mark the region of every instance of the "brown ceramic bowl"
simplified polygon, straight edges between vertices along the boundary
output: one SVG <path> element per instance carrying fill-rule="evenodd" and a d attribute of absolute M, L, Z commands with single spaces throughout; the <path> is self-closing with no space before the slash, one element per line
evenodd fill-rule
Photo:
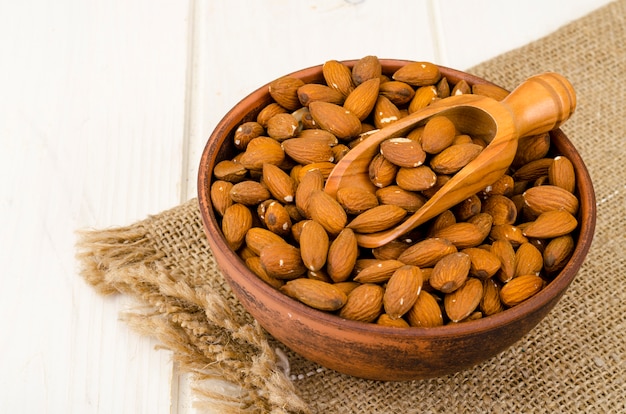
<path fill-rule="evenodd" d="M 198 197 L 205 230 L 212 251 L 230 286 L 247 311 L 274 337 L 299 354 L 326 367 L 353 376 L 378 380 L 412 380 L 446 375 L 469 368 L 502 352 L 535 327 L 558 302 L 576 275 L 590 247 L 594 231 L 596 211 L 594 191 L 590 177 L 582 159 L 570 140 L 559 130 L 552 132 L 552 149 L 572 160 L 576 170 L 577 190 L 580 202 L 577 244 L 572 257 L 559 274 L 540 292 L 526 301 L 501 313 L 470 322 L 433 328 L 416 328 L 400 329 L 342 319 L 336 315 L 316 310 L 294 300 L 268 285 L 247 269 L 243 261 L 228 246 L 220 231 L 220 222 L 212 207 L 209 192 L 213 168 L 218 161 L 232 158 L 236 152 L 232 140 L 234 131 L 242 122 L 254 120 L 257 113 L 270 101 L 267 84 L 246 97 L 224 116 L 208 140 L 200 162 L 198 182 Z M 466 73 L 442 67 L 442 72 L 453 84 L 464 78 L 469 84 L 489 82 Z M 321 65 L 289 74 L 307 82 L 322 81 Z M 401 60 L 381 60 L 385 73 L 392 73 L 408 62 Z M 350 67 L 355 61 L 345 61 Z"/>

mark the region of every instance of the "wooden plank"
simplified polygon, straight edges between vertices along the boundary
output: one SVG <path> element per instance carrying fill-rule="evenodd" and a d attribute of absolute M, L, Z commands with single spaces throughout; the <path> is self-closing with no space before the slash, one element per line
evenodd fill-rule
<path fill-rule="evenodd" d="M 118 317 L 118 311 L 134 306 L 126 297 L 100 297 L 80 278 L 74 257 L 75 229 L 125 225 L 180 203 L 181 189 L 188 4 L 184 2 L 118 1 L 30 1 L 2 4 L 0 34 L 3 58 L 0 135 L 2 142 L 0 156 L 2 251 L 3 287 L 0 291 L 0 332 L 0 364 L 4 371 L 0 395 L 0 412 L 133 413 L 170 413 L 172 366 L 169 353 L 155 350 L 156 343 L 131 331 Z"/>

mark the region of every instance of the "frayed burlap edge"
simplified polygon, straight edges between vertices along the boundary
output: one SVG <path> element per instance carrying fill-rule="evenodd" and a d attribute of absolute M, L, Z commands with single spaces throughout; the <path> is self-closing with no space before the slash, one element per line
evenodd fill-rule
<path fill-rule="evenodd" d="M 122 319 L 140 334 L 155 337 L 172 355 L 182 371 L 191 375 L 193 391 L 197 399 L 195 406 L 226 413 L 309 413 L 307 406 L 297 395 L 294 386 L 286 376 L 280 361 L 262 329 L 256 321 L 241 320 L 223 295 L 211 289 L 209 284 L 192 286 L 173 269 L 169 269 L 160 262 L 164 255 L 155 246 L 149 234 L 152 218 L 130 226 L 103 230 L 85 230 L 78 233 L 77 258 L 81 265 L 80 272 L 84 279 L 100 293 L 106 295 L 121 293 L 134 297 L 138 307 L 122 314 Z M 221 392 L 215 387 L 206 387 L 212 379 L 232 384 Z M 186 203 L 193 209 L 197 200 Z"/>

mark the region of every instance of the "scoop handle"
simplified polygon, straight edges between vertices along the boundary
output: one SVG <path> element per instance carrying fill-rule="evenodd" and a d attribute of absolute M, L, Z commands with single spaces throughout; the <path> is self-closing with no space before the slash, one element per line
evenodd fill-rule
<path fill-rule="evenodd" d="M 567 79 L 558 73 L 548 72 L 528 78 L 522 83 L 501 102 L 511 110 L 519 136 L 530 136 L 545 133 L 562 125 L 574 112 L 576 105 L 576 95 L 573 87 Z"/>

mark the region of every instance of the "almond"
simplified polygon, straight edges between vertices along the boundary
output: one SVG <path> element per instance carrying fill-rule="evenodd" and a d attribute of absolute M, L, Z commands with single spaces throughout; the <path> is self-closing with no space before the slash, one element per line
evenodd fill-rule
<path fill-rule="evenodd" d="M 327 131 L 320 129 L 305 129 L 300 131 L 297 137 L 300 138 L 307 138 L 316 139 L 325 142 L 328 146 L 333 147 L 338 145 L 338 139 L 331 133 Z"/>
<path fill-rule="evenodd" d="M 239 203 L 251 206 L 256 205 L 270 198 L 270 193 L 263 185 L 256 181 L 247 180 L 236 184 L 230 189 L 229 195 L 235 203 Z"/>
<path fill-rule="evenodd" d="M 408 111 L 409 113 L 413 113 L 428 106 L 437 99 L 437 90 L 435 86 L 420 86 L 415 92 L 414 96 L 409 104 Z"/>
<path fill-rule="evenodd" d="M 230 195 L 230 189 L 232 188 L 233 184 L 229 182 L 221 180 L 215 180 L 211 185 L 210 190 L 210 194 L 211 202 L 214 208 L 219 215 L 223 216 L 226 209 L 234 203 Z"/>
<path fill-rule="evenodd" d="M 467 82 L 466 80 L 462 79 L 460 81 L 455 84 L 450 94 L 452 96 L 462 95 L 471 93 L 471 88 Z"/>
<path fill-rule="evenodd" d="M 348 96 L 355 86 L 352 77 L 352 71 L 344 64 L 336 60 L 329 60 L 324 63 L 322 67 L 322 73 L 327 85 L 341 93 L 344 97 Z"/>
<path fill-rule="evenodd" d="M 485 238 L 484 234 L 476 224 L 468 222 L 459 222 L 439 230 L 434 233 L 434 237 L 447 239 L 459 249 L 477 246 L 482 243 Z"/>
<path fill-rule="evenodd" d="M 502 265 L 497 255 L 493 254 L 492 251 L 481 248 L 476 247 L 472 248 L 468 248 L 461 251 L 470 257 L 471 264 L 469 274 L 479 279 L 488 279 L 495 275 Z"/>
<path fill-rule="evenodd" d="M 578 225 L 577 219 L 568 212 L 564 210 L 552 210 L 540 214 L 535 221 L 529 224 L 523 231 L 524 236 L 535 238 L 542 238 L 544 239 L 557 237 L 565 235 L 573 231 Z"/>
<path fill-rule="evenodd" d="M 517 226 L 508 224 L 503 224 L 499 225 L 494 225 L 491 229 L 489 236 L 492 240 L 505 240 L 511 243 L 513 247 L 516 247 L 523 243 L 528 241 L 527 237 L 523 233 L 521 229 Z"/>
<path fill-rule="evenodd" d="M 457 222 L 456 217 L 452 211 L 448 209 L 444 211 L 438 215 L 434 218 L 429 226 L 428 233 L 428 237 L 432 237 L 437 231 Z"/>
<path fill-rule="evenodd" d="M 267 125 L 267 121 L 275 115 L 280 113 L 284 113 L 288 112 L 286 108 L 282 107 L 279 103 L 273 102 L 263 107 L 260 111 L 257 116 L 256 122 L 260 124 L 265 129 Z"/>
<path fill-rule="evenodd" d="M 320 170 L 313 169 L 306 172 L 302 177 L 296 189 L 295 200 L 296 205 L 301 214 L 305 217 L 310 217 L 309 208 L 308 208 L 311 196 L 315 191 L 322 191 L 324 186 L 324 178 Z"/>
<path fill-rule="evenodd" d="M 346 303 L 339 312 L 339 316 L 343 318 L 365 322 L 374 322 L 382 312 L 384 290 L 380 285 L 366 283 L 357 287 L 348 295 Z"/>
<path fill-rule="evenodd" d="M 334 311 L 343 307 L 347 300 L 346 294 L 332 284 L 318 280 L 303 278 L 291 280 L 284 284 L 280 289 L 285 294 L 313 308 L 325 311 Z"/>
<path fill-rule="evenodd" d="M 400 109 L 387 98 L 379 94 L 373 109 L 373 114 L 374 124 L 376 128 L 382 128 L 397 121 L 402 117 Z"/>
<path fill-rule="evenodd" d="M 407 167 L 411 168 L 420 166 L 424 163 L 426 156 L 419 143 L 407 138 L 398 137 L 400 138 L 391 138 L 382 142 L 380 146 L 380 152 L 387 160 L 400 167 Z"/>
<path fill-rule="evenodd" d="M 393 205 L 379 205 L 364 212 L 356 216 L 347 226 L 356 232 L 363 233 L 371 233 L 388 229 L 399 223 L 406 216 L 407 211 L 400 207 Z"/>
<path fill-rule="evenodd" d="M 405 320 L 401 318 L 394 319 L 384 313 L 377 318 L 376 324 L 383 326 L 393 327 L 398 328 L 408 328 L 411 326 Z"/>
<path fill-rule="evenodd" d="M 428 201 L 421 194 L 405 190 L 399 186 L 395 185 L 391 185 L 386 187 L 378 189 L 375 194 L 379 203 L 384 204 L 395 205 L 402 208 L 408 212 L 415 212 Z M 339 191 L 338 196 L 339 198 Z"/>
<path fill-rule="evenodd" d="M 266 247 L 261 250 L 259 255 L 262 265 L 269 275 L 275 278 L 283 280 L 291 280 L 299 277 L 306 273 L 306 268 L 301 259 L 301 254 L 299 249 L 285 242 L 281 243 L 275 244 Z"/>
<path fill-rule="evenodd" d="M 330 132 L 341 140 L 346 140 L 357 136 L 361 131 L 361 123 L 358 117 L 339 105 L 320 101 L 309 103 L 309 108 L 311 115 L 318 125 L 323 129 Z"/>
<path fill-rule="evenodd" d="M 435 65 L 429 62 L 411 62 L 398 69 L 392 76 L 393 80 L 401 81 L 414 86 L 434 85 L 440 80 L 441 76 L 439 68 Z"/>
<path fill-rule="evenodd" d="M 236 203 L 227 208 L 222 219 L 222 231 L 227 242 L 232 250 L 238 250 L 241 246 L 249 229 L 252 227 L 252 214 L 249 209 L 249 208 L 242 204 Z"/>
<path fill-rule="evenodd" d="M 287 113 L 280 113 L 282 114 L 277 114 L 268 120 L 266 126 L 267 134 L 272 138 L 278 141 L 283 141 L 287 139 L 295 137 L 298 133 L 300 128 L 298 120 L 291 114 Z"/>
<path fill-rule="evenodd" d="M 382 188 L 392 184 L 394 182 L 398 168 L 397 166 L 386 159 L 382 154 L 377 153 L 369 164 L 369 176 L 372 183 L 377 187 Z"/>
<path fill-rule="evenodd" d="M 299 137 L 297 138 L 288 139 L 282 142 L 282 148 L 287 155 L 300 164 L 309 164 L 321 162 L 330 162 L 334 161 L 334 156 L 330 145 L 323 140 L 315 138 L 305 138 Z"/>
<path fill-rule="evenodd" d="M 561 156 L 556 156 L 551 166 L 549 167 L 548 174 L 550 184 L 560 187 L 572 193 L 574 193 L 576 181 L 574 168 L 572 162 L 567 157 Z"/>
<path fill-rule="evenodd" d="M 429 279 L 430 286 L 444 293 L 449 293 L 454 291 L 464 284 L 468 277 L 471 264 L 470 258 L 466 253 L 457 252 L 445 256 L 436 263 Z"/>
<path fill-rule="evenodd" d="M 511 280 L 515 275 L 515 251 L 512 244 L 507 239 L 502 239 L 496 240 L 491 244 L 490 252 L 500 260 L 500 267 L 496 275 L 499 280 L 505 283 Z"/>
<path fill-rule="evenodd" d="M 457 248 L 449 240 L 438 238 L 427 238 L 412 245 L 405 250 L 398 256 L 397 260 L 404 263 L 414 265 L 421 268 L 434 266 L 436 263 L 444 257 L 452 253 L 457 253 Z"/>
<path fill-rule="evenodd" d="M 558 237 L 553 239 L 547 244 L 543 253 L 543 259 L 545 270 L 550 273 L 551 273 L 561 270 L 565 265 L 573 253 L 575 247 L 575 243 L 573 238 L 570 234 Z"/>
<path fill-rule="evenodd" d="M 427 121 L 424 127 L 421 140 L 423 150 L 430 154 L 438 154 L 446 148 L 451 145 L 455 138 L 456 134 L 456 127 L 450 119 L 444 116 L 434 116 Z"/>
<path fill-rule="evenodd" d="M 356 263 L 359 252 L 356 236 L 350 228 L 344 228 L 331 243 L 328 252 L 326 268 L 328 274 L 334 282 L 343 282 L 349 278 Z"/>
<path fill-rule="evenodd" d="M 274 100 L 280 105 L 288 110 L 293 111 L 300 107 L 300 102 L 297 94 L 298 88 L 304 85 L 304 82 L 300 79 L 287 76 L 272 81 L 269 85 L 269 93 Z"/>
<path fill-rule="evenodd" d="M 478 95 L 485 96 L 489 97 L 498 101 L 501 101 L 511 93 L 505 89 L 495 85 L 489 84 L 475 84 L 471 86 L 472 94 Z"/>
<path fill-rule="evenodd" d="M 550 148 L 550 137 L 548 133 L 538 135 L 525 137 L 520 137 L 518 140 L 518 146 L 512 165 L 514 168 L 518 168 L 532 161 L 544 158 L 547 155 Z"/>
<path fill-rule="evenodd" d="M 434 327 L 443 325 L 443 317 L 440 306 L 434 296 L 426 291 L 422 290 L 419 295 L 413 307 L 408 311 L 406 316 L 410 326 L 415 327 Z"/>
<path fill-rule="evenodd" d="M 501 195 L 508 196 L 512 195 L 514 186 L 514 181 L 511 175 L 506 174 L 501 177 L 493 184 L 485 188 L 484 193 L 487 195 Z"/>
<path fill-rule="evenodd" d="M 329 246 L 329 237 L 322 225 L 313 220 L 304 220 L 299 240 L 302 259 L 305 266 L 312 271 L 319 271 L 326 263 Z"/>
<path fill-rule="evenodd" d="M 322 190 L 315 190 L 309 195 L 308 212 L 310 217 L 322 225 L 329 234 L 334 235 L 338 235 L 347 223 L 347 217 L 346 213 L 339 203 L 333 198 Z"/>
<path fill-rule="evenodd" d="M 265 210 L 264 219 L 265 224 L 269 230 L 283 237 L 290 235 L 292 224 L 291 218 L 283 205 L 276 201 L 272 201 Z"/>
<path fill-rule="evenodd" d="M 359 214 L 367 210 L 379 205 L 378 199 L 375 194 L 361 188 L 355 187 L 341 187 L 336 194 L 337 200 L 348 214 Z"/>
<path fill-rule="evenodd" d="M 478 156 L 482 150 L 482 147 L 473 143 L 468 143 L 466 144 L 461 144 L 451 145 L 433 157 L 430 162 L 431 169 L 436 172 L 442 174 L 454 174 Z"/>
<path fill-rule="evenodd" d="M 431 168 L 425 165 L 421 165 L 421 166 L 410 168 L 403 167 L 398 170 L 395 179 L 398 186 L 403 189 L 409 191 L 424 191 L 436 185 L 437 181 L 437 175 Z"/>
<path fill-rule="evenodd" d="M 398 81 L 389 81 L 380 84 L 379 91 L 380 95 L 384 96 L 397 106 L 401 106 L 406 104 L 410 102 L 413 98 L 415 94 L 415 90 L 408 84 L 404 82 Z"/>
<path fill-rule="evenodd" d="M 272 196 L 283 203 L 292 203 L 295 198 L 295 194 L 296 186 L 294 180 L 284 171 L 274 164 L 263 164 L 262 175 L 263 183 L 264 183 Z"/>
<path fill-rule="evenodd" d="M 245 260 L 246 266 L 256 275 L 265 282 L 271 286 L 278 289 L 285 284 L 284 280 L 277 279 L 269 275 L 261 263 L 260 257 L 256 256 L 251 256 Z"/>
<path fill-rule="evenodd" d="M 349 111 L 362 121 L 371 113 L 377 101 L 380 80 L 377 76 L 376 78 L 369 79 L 358 85 L 347 97 L 344 102 L 343 107 Z"/>
<path fill-rule="evenodd" d="M 470 316 L 478 306 L 483 296 L 483 286 L 481 281 L 471 277 L 466 280 L 464 284 L 453 292 L 446 294 L 444 298 L 444 307 L 447 315 L 452 322 L 458 322 L 463 320 Z"/>
<path fill-rule="evenodd" d="M 544 283 L 541 277 L 534 275 L 522 275 L 515 278 L 503 286 L 500 291 L 500 297 L 503 304 L 510 307 L 515 306 L 533 296 L 543 288 Z"/>
<path fill-rule="evenodd" d="M 255 121 L 248 121 L 240 125 L 235 131 L 233 140 L 236 148 L 241 150 L 245 150 L 248 144 L 252 139 L 263 135 L 265 131 L 262 125 Z"/>
<path fill-rule="evenodd" d="M 247 232 L 245 236 L 245 240 L 246 246 L 258 255 L 264 248 L 278 244 L 287 244 L 283 238 L 267 229 L 259 227 L 251 227 Z"/>
<path fill-rule="evenodd" d="M 482 201 L 475 193 L 451 208 L 453 212 L 459 221 L 465 221 L 469 219 L 482 211 Z"/>
<path fill-rule="evenodd" d="M 240 161 L 244 167 L 250 170 L 262 170 L 263 164 L 267 163 L 277 165 L 281 164 L 285 158 L 285 154 L 279 142 L 269 137 L 257 137 L 250 141 L 245 151 L 241 156 Z"/>
<path fill-rule="evenodd" d="M 404 265 L 396 270 L 388 281 L 385 290 L 383 298 L 384 311 L 393 319 L 398 319 L 412 308 L 421 290 L 422 282 L 422 278 L 421 271 L 418 267 L 410 265 Z"/>
<path fill-rule="evenodd" d="M 483 296 L 481 299 L 479 306 L 481 312 L 487 316 L 498 313 L 504 310 L 504 308 L 500 299 L 500 285 L 495 280 L 491 279 L 487 279 L 483 281 Z"/>
<path fill-rule="evenodd" d="M 517 181 L 526 181 L 535 180 L 543 176 L 547 176 L 549 169 L 553 162 L 553 158 L 541 158 L 529 162 L 525 164 L 515 171 L 512 176 Z"/>
<path fill-rule="evenodd" d="M 503 195 L 492 194 L 482 202 L 482 212 L 487 213 L 493 217 L 493 225 L 506 224 L 514 224 L 517 219 L 517 208 L 514 202 L 509 198 Z"/>
<path fill-rule="evenodd" d="M 356 62 L 352 68 L 352 80 L 355 85 L 359 85 L 369 80 L 374 78 L 379 79 L 382 73 L 382 66 L 377 56 L 369 55 L 360 59 Z"/>
<path fill-rule="evenodd" d="M 381 246 L 372 249 L 372 253 L 375 258 L 379 260 L 384 260 L 397 259 L 410 245 L 402 241 L 398 240 L 394 240 Z"/>
<path fill-rule="evenodd" d="M 362 283 L 380 283 L 388 281 L 392 274 L 401 267 L 406 265 L 402 262 L 391 258 L 386 260 L 378 260 L 364 268 L 354 277 L 354 281 Z"/>
<path fill-rule="evenodd" d="M 324 162 L 319 162 L 303 165 L 300 170 L 298 174 L 298 179 L 301 180 L 304 175 L 310 171 L 317 170 L 321 173 L 324 180 L 327 179 L 332 170 L 334 169 L 335 165 L 333 162 L 326 161 Z"/>
<path fill-rule="evenodd" d="M 523 197 L 525 204 L 534 214 L 538 215 L 544 212 L 552 210 L 563 210 L 575 215 L 579 207 L 579 203 L 577 197 L 569 191 L 561 187 L 554 185 L 541 185 L 543 186 L 532 187 L 528 189 L 523 193 Z"/>
<path fill-rule="evenodd" d="M 213 171 L 214 176 L 219 180 L 226 181 L 233 183 L 237 183 L 245 180 L 248 172 L 247 168 L 239 162 L 235 162 L 231 160 L 224 160 L 217 163 L 214 168 Z"/>
<path fill-rule="evenodd" d="M 514 277 L 529 274 L 533 274 L 538 275 L 543 267 L 543 257 L 541 252 L 531 243 L 527 242 L 528 243 L 522 243 L 517 249 L 515 257 L 515 270 Z"/>
<path fill-rule="evenodd" d="M 326 85 L 311 83 L 310 84 L 306 84 L 300 87 L 297 92 L 299 101 L 303 106 L 308 107 L 313 102 L 319 101 L 331 103 L 339 105 L 343 104 L 345 98 L 339 91 Z"/>

